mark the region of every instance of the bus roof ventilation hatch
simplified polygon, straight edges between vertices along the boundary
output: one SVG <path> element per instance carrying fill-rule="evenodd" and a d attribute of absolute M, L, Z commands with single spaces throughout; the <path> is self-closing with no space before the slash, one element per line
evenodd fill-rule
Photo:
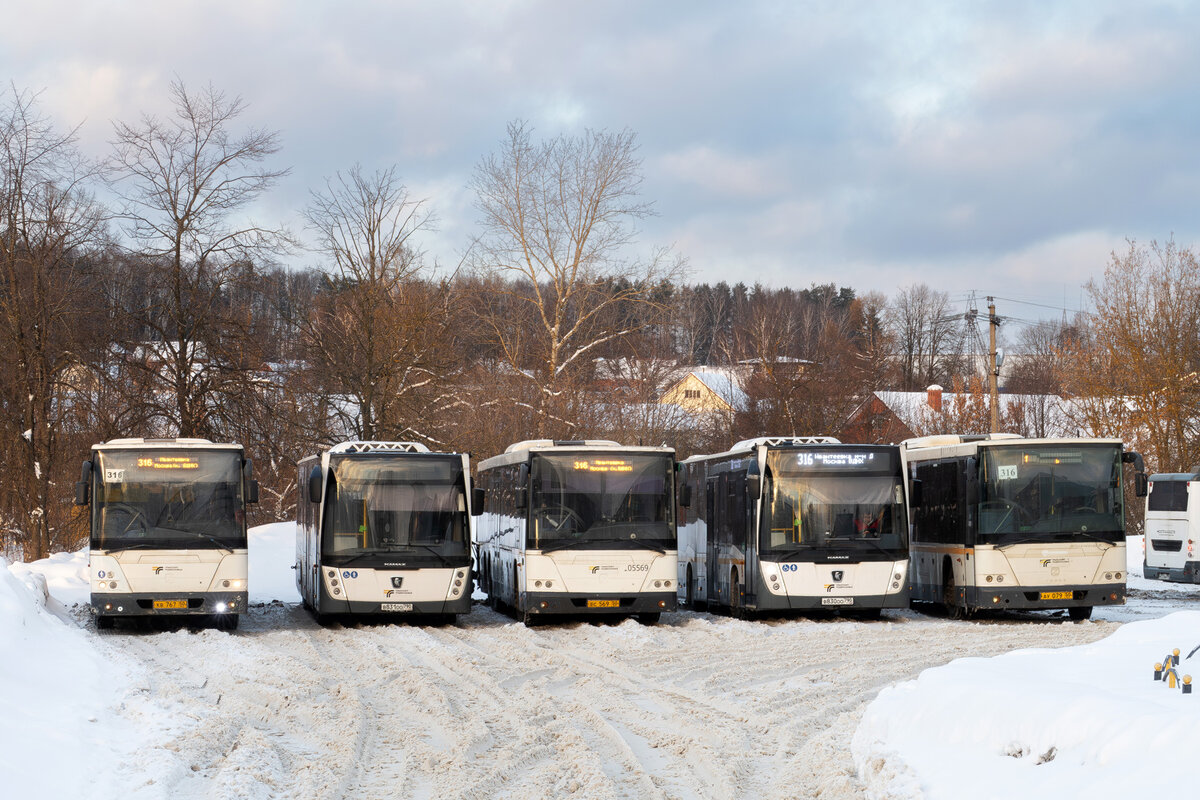
<path fill-rule="evenodd" d="M 748 449 L 760 445 L 779 447 L 778 446 L 815 445 L 840 444 L 840 440 L 831 436 L 810 436 L 802 437 L 794 436 L 792 437 L 760 437 L 739 441 L 730 450 Z"/>
<path fill-rule="evenodd" d="M 395 452 L 420 453 L 427 453 L 431 450 L 423 444 L 412 442 L 364 441 L 348 441 L 336 445 L 329 450 L 330 454 L 350 453 Z"/>

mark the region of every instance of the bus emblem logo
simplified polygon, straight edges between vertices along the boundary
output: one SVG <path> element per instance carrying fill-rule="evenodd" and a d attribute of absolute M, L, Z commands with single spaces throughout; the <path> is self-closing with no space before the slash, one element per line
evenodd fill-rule
<path fill-rule="evenodd" d="M 590 567 L 590 571 L 593 575 L 594 574 L 598 573 L 599 569 L 599 566 L 592 566 Z"/>
<path fill-rule="evenodd" d="M 153 572 L 157 575 L 162 573 L 163 569 L 163 567 L 159 566 L 158 567 L 154 567 Z"/>
<path fill-rule="evenodd" d="M 844 576 L 844 570 L 832 570 L 831 573 L 831 577 L 834 582 L 838 583 L 842 581 Z"/>
<path fill-rule="evenodd" d="M 402 587 L 403 577 L 391 577 L 391 583 L 394 589 L 398 589 Z M 389 597 L 391 593 L 389 590 Z"/>

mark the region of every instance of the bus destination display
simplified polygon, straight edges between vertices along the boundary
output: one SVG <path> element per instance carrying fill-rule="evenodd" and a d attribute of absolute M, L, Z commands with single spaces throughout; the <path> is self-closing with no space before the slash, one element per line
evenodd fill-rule
<path fill-rule="evenodd" d="M 869 471 L 890 469 L 890 460 L 887 453 L 871 451 L 806 451 L 796 453 L 794 463 L 796 467 L 807 469 L 843 471 L 853 471 L 862 470 Z"/>

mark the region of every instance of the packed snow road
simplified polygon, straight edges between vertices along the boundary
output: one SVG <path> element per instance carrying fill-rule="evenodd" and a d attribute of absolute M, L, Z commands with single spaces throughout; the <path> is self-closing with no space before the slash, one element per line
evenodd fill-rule
<path fill-rule="evenodd" d="M 238 633 L 183 630 L 153 633 L 122 630 L 95 638 L 103 656 L 129 664 L 139 680 L 118 712 L 134 727 L 163 726 L 150 745 L 124 749 L 114 773 L 127 798 L 576 797 L 587 798 L 862 797 L 849 745 L 865 706 L 881 688 L 962 656 L 993 656 L 1016 648 L 1065 646 L 1099 640 L 1119 627 L 1114 621 L 1068 624 L 1043 618 L 965 623 L 895 611 L 876 623 L 845 619 L 743 621 L 691 612 L 664 615 L 661 625 L 576 623 L 528 628 L 479 605 L 456 626 L 424 627 L 386 624 L 320 627 L 299 606 L 277 602 L 252 608 Z"/>

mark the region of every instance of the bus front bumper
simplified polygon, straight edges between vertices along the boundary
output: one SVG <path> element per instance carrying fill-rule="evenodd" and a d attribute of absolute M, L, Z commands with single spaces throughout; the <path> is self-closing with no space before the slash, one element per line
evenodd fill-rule
<path fill-rule="evenodd" d="M 530 614 L 561 615 L 631 615 L 670 612 L 677 611 L 677 596 L 675 592 L 640 593 L 633 595 L 601 594 L 573 594 L 542 592 L 525 592 L 521 598 L 522 607 Z"/>
<path fill-rule="evenodd" d="M 140 594 L 136 593 L 91 593 L 91 605 L 97 616 L 127 617 L 208 615 L 223 614 L 241 614 L 245 612 L 248 602 L 248 591 L 235 592 L 171 593 Z"/>
<path fill-rule="evenodd" d="M 890 594 L 870 595 L 780 595 L 767 592 L 760 592 L 757 597 L 756 609 L 762 611 L 812 611 L 816 610 L 833 611 L 860 611 L 881 609 L 904 608 L 909 607 L 909 595 L 907 591 L 901 590 Z"/>
<path fill-rule="evenodd" d="M 1143 573 L 1146 578 L 1185 583 L 1200 583 L 1200 561 L 1191 561 L 1184 564 L 1183 568 L 1174 568 L 1162 566 L 1151 566 L 1144 563 Z"/>
<path fill-rule="evenodd" d="M 967 607 L 981 609 L 1013 609 L 1028 610 L 1121 605 L 1125 603 L 1127 585 L 1123 583 L 1085 585 L 1030 587 L 975 587 L 965 590 Z"/>

